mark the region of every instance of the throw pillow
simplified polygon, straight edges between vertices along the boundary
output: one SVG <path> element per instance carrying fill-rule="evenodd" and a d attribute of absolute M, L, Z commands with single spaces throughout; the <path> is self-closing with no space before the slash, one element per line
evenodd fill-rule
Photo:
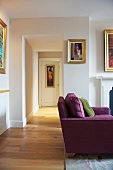
<path fill-rule="evenodd" d="M 65 100 L 69 113 L 70 111 L 70 115 L 72 115 L 74 117 L 82 117 L 80 118 L 85 117 L 85 115 L 83 107 L 81 102 L 78 97 L 71 95 L 65 98 L 67 99 Z"/>
<path fill-rule="evenodd" d="M 85 98 L 81 97 L 83 98 L 80 98 L 81 101 L 83 105 L 83 107 L 88 116 L 92 117 L 92 116 L 96 115 L 95 114 L 93 110 L 90 106 L 88 102 Z"/>

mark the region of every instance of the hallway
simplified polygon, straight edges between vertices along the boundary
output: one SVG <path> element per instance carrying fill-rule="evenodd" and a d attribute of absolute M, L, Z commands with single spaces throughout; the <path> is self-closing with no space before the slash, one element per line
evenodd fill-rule
<path fill-rule="evenodd" d="M 0 170 L 64 170 L 64 157 L 63 140 L 60 125 L 58 112 L 57 107 L 43 107 L 39 109 L 39 110 L 30 120 L 24 128 L 11 128 L 9 129 L 4 133 L 0 136 Z"/>

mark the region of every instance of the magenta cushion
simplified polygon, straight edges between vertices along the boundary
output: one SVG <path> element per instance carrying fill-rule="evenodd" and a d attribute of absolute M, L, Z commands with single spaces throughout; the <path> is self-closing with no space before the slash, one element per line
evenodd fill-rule
<path fill-rule="evenodd" d="M 64 98 L 61 96 L 59 96 L 58 102 L 57 106 L 58 104 L 58 107 L 60 118 L 67 118 L 68 116 L 67 108 L 65 102 Z"/>
<path fill-rule="evenodd" d="M 78 97 L 73 93 L 68 93 L 65 98 L 65 103 L 66 101 L 67 105 L 70 100 L 70 97 Z"/>
<path fill-rule="evenodd" d="M 68 93 L 65 98 L 65 100 L 68 100 L 68 98 L 73 96 L 74 97 L 78 97 L 73 93 Z"/>
<path fill-rule="evenodd" d="M 82 104 L 80 100 L 77 96 L 73 96 L 71 95 L 67 97 L 65 101 L 69 112 L 70 112 L 71 115 L 73 115 L 73 117 L 82 117 L 80 118 L 85 117 L 84 109 L 83 108 Z"/>

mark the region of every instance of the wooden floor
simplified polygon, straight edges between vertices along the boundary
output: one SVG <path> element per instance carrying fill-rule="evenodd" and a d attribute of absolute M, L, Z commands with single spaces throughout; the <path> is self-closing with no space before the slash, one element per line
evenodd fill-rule
<path fill-rule="evenodd" d="M 63 139 L 60 124 L 57 108 L 49 107 L 43 107 L 45 108 L 40 108 L 38 112 L 31 118 L 27 125 L 23 128 L 11 128 L 9 129 L 4 133 L 0 136 L 0 170 L 64 170 L 64 152 Z"/>

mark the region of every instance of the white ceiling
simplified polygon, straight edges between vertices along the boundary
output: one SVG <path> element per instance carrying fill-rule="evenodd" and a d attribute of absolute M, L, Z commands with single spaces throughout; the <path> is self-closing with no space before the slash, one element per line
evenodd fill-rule
<path fill-rule="evenodd" d="M 0 11 L 1 11 L 6 14 L 9 18 L 29 18 L 48 17 L 89 17 L 90 20 L 113 20 L 113 0 L 0 0 Z M 30 36 L 32 37 L 26 37 L 26 38 L 28 42 L 32 47 L 35 51 L 62 51 L 63 37 L 61 36 L 47 36 L 43 37 L 35 36 L 36 37 Z"/>
<path fill-rule="evenodd" d="M 90 17 L 90 19 L 96 20 L 100 20 L 113 19 L 113 0 L 0 0 L 0 8 L 11 18 L 27 18 L 46 17 L 77 17 L 77 16 L 81 17 L 85 16 Z"/>
<path fill-rule="evenodd" d="M 57 35 L 49 36 L 45 36 L 45 35 L 43 36 L 27 36 L 25 37 L 27 41 L 31 46 L 34 50 L 34 51 L 39 52 L 45 52 L 43 51 L 48 52 L 61 52 L 63 49 L 63 36 Z"/>

